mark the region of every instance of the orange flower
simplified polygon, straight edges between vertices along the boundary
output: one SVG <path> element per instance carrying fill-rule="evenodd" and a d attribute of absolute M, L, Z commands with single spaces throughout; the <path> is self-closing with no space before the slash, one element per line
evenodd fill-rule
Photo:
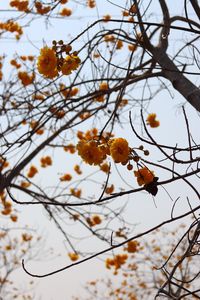
<path fill-rule="evenodd" d="M 127 244 L 127 248 L 124 249 L 128 251 L 126 252 L 133 253 L 135 252 L 138 251 L 138 246 L 140 245 L 139 242 L 135 241 L 129 241 Z"/>
<path fill-rule="evenodd" d="M 0 158 L 0 171 L 4 170 L 3 169 L 8 167 L 9 166 L 9 162 L 5 159 L 1 157 Z"/>
<path fill-rule="evenodd" d="M 10 62 L 10 64 L 18 69 L 21 67 L 21 64 L 18 64 L 16 60 L 14 59 L 13 58 Z"/>
<path fill-rule="evenodd" d="M 28 235 L 27 233 L 23 233 L 22 236 L 22 240 L 25 242 L 31 241 L 33 237 L 31 236 L 33 235 Z"/>
<path fill-rule="evenodd" d="M 71 144 L 66 145 L 68 146 L 64 146 L 64 151 L 69 152 L 72 154 L 74 154 L 76 152 L 76 148 L 75 145 Z"/>
<path fill-rule="evenodd" d="M 79 175 L 83 174 L 82 173 L 82 172 L 79 165 L 75 165 L 74 167 L 74 171 Z"/>
<path fill-rule="evenodd" d="M 152 113 L 148 115 L 147 120 L 146 118 L 147 125 L 150 125 L 150 127 L 155 128 L 159 126 L 160 124 L 161 123 L 157 120 L 156 119 L 156 114 L 154 113 Z"/>
<path fill-rule="evenodd" d="M 123 42 L 120 40 L 118 40 L 116 44 L 116 49 L 119 50 L 123 47 Z"/>
<path fill-rule="evenodd" d="M 67 55 L 67 56 L 64 61 L 63 65 L 61 67 L 61 72 L 64 74 L 62 75 L 67 75 L 71 74 L 72 71 L 76 70 L 79 66 L 81 62 L 80 58 L 76 55 L 72 54 L 73 55 Z"/>
<path fill-rule="evenodd" d="M 128 47 L 129 51 L 133 51 L 132 52 L 136 51 L 137 47 L 137 45 L 135 44 L 129 44 Z"/>
<path fill-rule="evenodd" d="M 111 186 L 106 188 L 105 191 L 106 194 L 111 194 L 114 190 L 114 185 L 112 184 Z"/>
<path fill-rule="evenodd" d="M 43 157 L 40 159 L 41 165 L 41 167 L 45 168 L 45 167 L 53 165 L 52 164 L 52 160 L 50 156 L 45 156 L 47 157 Z"/>
<path fill-rule="evenodd" d="M 153 181 L 153 180 L 155 176 L 154 177 L 154 172 L 149 170 L 147 167 L 143 167 L 143 168 L 137 170 L 139 171 L 134 171 L 134 174 L 136 178 L 137 176 L 137 181 L 139 186 L 145 185 L 148 184 Z"/>
<path fill-rule="evenodd" d="M 81 192 L 82 193 L 81 189 L 77 189 L 71 188 L 70 191 L 72 195 L 78 198 L 82 197 L 81 196 Z"/>
<path fill-rule="evenodd" d="M 31 75 L 26 74 L 28 73 L 26 72 L 18 72 L 18 77 L 21 81 L 21 83 L 25 86 L 27 86 L 31 84 L 31 82 L 32 84 L 35 77 L 33 72 Z"/>
<path fill-rule="evenodd" d="M 112 17 L 108 14 L 104 16 L 103 17 L 104 22 L 108 22 L 111 18 Z"/>
<path fill-rule="evenodd" d="M 18 40 L 23 33 L 23 31 L 21 27 L 18 23 L 13 22 L 12 20 L 8 20 L 8 21 L 4 23 L 0 22 L 0 30 L 3 30 L 11 32 L 11 33 L 16 32 L 16 36 L 15 36 L 17 40 Z"/>
<path fill-rule="evenodd" d="M 79 255 L 76 253 L 68 253 L 68 255 L 72 262 L 73 261 L 77 261 L 79 259 Z"/>
<path fill-rule="evenodd" d="M 36 1 L 35 4 L 35 5 L 37 12 L 38 13 L 42 15 L 46 14 L 51 10 L 51 6 L 49 6 L 43 7 L 41 2 Z"/>
<path fill-rule="evenodd" d="M 101 148 L 95 140 L 91 140 L 93 141 L 80 141 L 77 145 L 77 147 L 78 153 L 85 162 L 91 165 L 97 165 L 101 164 L 106 157 L 106 153 L 105 153 L 104 149 Z"/>
<path fill-rule="evenodd" d="M 92 218 L 92 223 L 93 221 L 94 225 L 99 225 L 102 221 L 99 215 L 94 215 Z"/>
<path fill-rule="evenodd" d="M 111 156 L 116 163 L 122 162 L 120 163 L 122 163 L 128 160 L 128 158 L 130 151 L 128 143 L 125 138 L 116 138 L 110 141 L 110 152 Z"/>
<path fill-rule="evenodd" d="M 99 90 L 108 90 L 109 88 L 108 84 L 106 82 L 102 82 L 99 86 Z"/>
<path fill-rule="evenodd" d="M 27 1 L 12 0 L 10 3 L 11 8 L 12 7 L 16 7 L 18 9 L 16 10 L 27 12 L 28 10 L 28 6 L 29 2 Z"/>
<path fill-rule="evenodd" d="M 17 215 L 10 215 L 10 219 L 14 222 L 17 222 L 18 218 Z"/>
<path fill-rule="evenodd" d="M 64 174 L 61 178 L 60 176 L 60 181 L 70 181 L 72 178 L 73 177 L 69 174 Z"/>
<path fill-rule="evenodd" d="M 63 8 L 61 12 L 60 13 L 61 16 L 70 16 L 72 14 L 72 10 L 68 8 Z"/>
<path fill-rule="evenodd" d="M 35 166 L 31 166 L 27 175 L 29 178 L 33 178 L 36 174 L 37 172 L 38 174 L 38 171 L 36 167 Z"/>
<path fill-rule="evenodd" d="M 100 168 L 103 172 L 108 173 L 109 171 L 109 167 L 108 163 L 102 163 L 104 164 L 100 165 Z"/>
<path fill-rule="evenodd" d="M 135 4 L 134 4 L 130 7 L 129 11 L 130 13 L 135 14 L 137 12 L 137 8 Z"/>
<path fill-rule="evenodd" d="M 38 62 L 37 65 L 39 73 L 43 75 L 48 78 L 52 78 L 51 79 L 57 76 L 58 75 L 57 64 L 57 59 L 55 51 L 46 46 L 40 50 L 40 54 L 38 58 Z"/>
<path fill-rule="evenodd" d="M 93 8 L 97 5 L 96 4 L 95 0 L 88 0 L 87 3 L 88 7 Z"/>
<path fill-rule="evenodd" d="M 22 181 L 20 185 L 22 188 L 28 188 L 31 184 L 31 183 L 24 181 Z"/>
<path fill-rule="evenodd" d="M 9 215 L 12 211 L 12 206 L 11 202 L 4 200 L 2 200 L 3 204 L 2 202 L 4 209 L 0 212 L 4 215 Z"/>
<path fill-rule="evenodd" d="M 106 268 L 110 269 L 112 267 L 116 268 L 115 269 L 115 271 L 119 269 L 124 263 L 125 265 L 126 259 L 127 261 L 128 255 L 126 254 L 119 254 L 115 256 L 113 257 L 115 258 L 110 259 L 112 258 L 107 258 L 106 261 Z"/>

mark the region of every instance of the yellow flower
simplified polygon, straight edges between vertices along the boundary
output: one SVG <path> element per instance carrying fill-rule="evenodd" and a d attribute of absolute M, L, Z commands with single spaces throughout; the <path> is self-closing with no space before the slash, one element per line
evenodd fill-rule
<path fill-rule="evenodd" d="M 39 73 L 51 79 L 57 76 L 58 75 L 57 64 L 57 60 L 56 53 L 51 49 L 46 46 L 40 50 L 40 54 L 38 58 L 38 62 L 37 65 Z"/>
<path fill-rule="evenodd" d="M 150 127 L 155 128 L 159 126 L 160 124 L 161 123 L 157 120 L 156 119 L 156 114 L 154 113 L 152 113 L 148 115 L 147 120 L 146 118 L 147 125 L 150 125 Z"/>
<path fill-rule="evenodd" d="M 80 141 L 77 145 L 77 147 L 78 153 L 85 162 L 91 165 L 97 165 L 101 164 L 106 157 L 106 154 L 104 150 L 100 147 L 99 147 L 97 142 L 93 140 L 91 141 Z"/>
<path fill-rule="evenodd" d="M 140 169 L 137 170 L 139 171 L 134 171 L 134 174 L 137 178 L 138 185 L 140 186 L 148 184 L 153 181 L 154 177 L 154 172 L 149 170 L 148 168 L 144 167 Z"/>
<path fill-rule="evenodd" d="M 116 163 L 123 162 L 127 161 L 130 151 L 128 143 L 125 138 L 116 138 L 110 141 L 110 152 L 111 156 Z"/>
<path fill-rule="evenodd" d="M 61 70 L 63 74 L 63 75 L 67 75 L 71 74 L 72 71 L 77 69 L 79 66 L 81 62 L 80 58 L 77 56 L 73 54 L 71 55 L 67 55 L 67 56 L 64 61 L 63 65 L 61 66 Z"/>

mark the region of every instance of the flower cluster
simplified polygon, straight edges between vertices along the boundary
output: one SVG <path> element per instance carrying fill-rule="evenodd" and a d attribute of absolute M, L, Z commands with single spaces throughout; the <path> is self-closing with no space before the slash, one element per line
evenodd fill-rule
<path fill-rule="evenodd" d="M 23 33 L 23 31 L 21 27 L 18 23 L 11 21 L 13 20 L 8 20 L 8 21 L 4 23 L 0 22 L 0 30 L 12 32 L 10 33 L 14 33 L 15 31 L 16 35 L 16 39 L 19 39 Z"/>
<path fill-rule="evenodd" d="M 39 73 L 43 75 L 48 78 L 52 79 L 58 76 L 59 72 L 60 72 L 64 75 L 68 75 L 78 68 L 81 62 L 81 61 L 76 52 L 70 53 L 71 49 L 73 48 L 69 45 L 64 45 L 63 41 L 58 41 L 60 42 L 53 41 L 53 44 L 52 48 L 50 48 L 46 46 L 40 50 L 40 54 L 38 58 L 38 62 L 37 65 Z M 64 52 L 66 54 L 66 58 L 62 57 Z"/>
<path fill-rule="evenodd" d="M 149 151 L 143 148 L 143 144 L 137 148 L 133 148 L 129 147 L 128 141 L 124 138 L 120 137 L 118 138 L 114 138 L 110 135 L 105 133 L 100 136 L 97 129 L 93 128 L 85 133 L 78 131 L 77 136 L 80 140 L 76 147 L 78 154 L 83 160 L 85 162 L 91 165 L 99 165 L 100 169 L 104 172 L 108 174 L 110 169 L 109 164 L 105 161 L 108 156 L 112 158 L 115 163 L 120 163 L 126 167 L 128 171 L 132 171 L 134 166 L 133 167 L 132 160 L 137 166 L 137 170 L 134 171 L 134 174 L 137 179 L 138 186 L 143 186 L 147 191 L 153 195 L 156 195 L 157 191 L 156 182 L 158 179 L 154 174 L 154 172 L 149 170 L 145 165 L 141 166 L 139 162 L 142 158 L 137 154 L 136 150 L 142 151 L 145 156 L 149 156 Z M 105 188 L 105 194 L 112 194 L 114 190 L 114 185 L 112 184 Z"/>
<path fill-rule="evenodd" d="M 98 131 L 94 129 L 86 132 L 86 134 L 79 132 L 78 136 L 80 140 L 77 146 L 78 153 L 86 163 L 97 165 L 99 165 L 106 159 L 107 155 L 110 155 L 116 163 L 122 163 L 127 162 L 129 158 L 130 150 L 127 140 L 123 138 L 114 138 L 109 140 L 109 136 L 102 137 L 98 141 Z M 108 173 L 108 165 L 104 165 L 101 169 Z"/>

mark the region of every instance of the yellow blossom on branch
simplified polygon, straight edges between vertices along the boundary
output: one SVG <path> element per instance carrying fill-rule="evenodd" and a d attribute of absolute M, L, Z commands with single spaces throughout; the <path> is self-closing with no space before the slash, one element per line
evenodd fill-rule
<path fill-rule="evenodd" d="M 110 141 L 110 154 L 113 159 L 116 163 L 122 163 L 128 160 L 129 155 L 130 151 L 128 143 L 125 138 L 115 138 Z"/>
<path fill-rule="evenodd" d="M 36 167 L 35 166 L 31 166 L 27 175 L 29 178 L 33 178 L 36 174 L 37 172 L 38 174 L 38 171 Z"/>
<path fill-rule="evenodd" d="M 38 61 L 37 65 L 39 73 L 51 79 L 57 76 L 58 75 L 57 64 L 57 59 L 55 51 L 50 48 L 49 48 L 46 46 L 40 50 L 40 54 L 38 58 Z"/>

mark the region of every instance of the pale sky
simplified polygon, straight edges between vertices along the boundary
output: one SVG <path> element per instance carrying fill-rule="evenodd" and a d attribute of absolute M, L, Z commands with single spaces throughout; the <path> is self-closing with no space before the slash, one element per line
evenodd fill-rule
<path fill-rule="evenodd" d="M 5 52 L 10 58 L 15 51 L 21 55 L 32 54 L 38 55 L 41 48 L 44 42 L 50 45 L 52 40 L 57 40 L 62 39 L 66 41 L 77 34 L 93 21 L 95 20 L 96 10 L 80 9 L 77 4 L 69 0 L 68 6 L 74 11 L 73 15 L 65 20 L 51 20 L 50 24 L 47 28 L 41 19 L 32 22 L 25 32 L 25 34 L 19 42 L 8 39 L 2 39 L 0 46 L 1 51 L 0 56 Z M 53 276 L 37 280 L 36 300 L 41 296 L 41 300 L 70 300 L 73 294 L 75 296 L 83 293 L 83 286 L 87 281 L 105 276 L 109 276 L 109 271 L 105 269 L 104 265 L 98 258 Z M 54 254 L 47 259 L 41 255 L 41 261 L 27 263 L 27 268 L 34 273 L 45 273 L 62 267 L 70 263 L 64 245 L 63 237 L 55 228 L 51 221 L 47 220 L 45 213 L 38 207 L 24 207 L 22 206 L 18 208 L 21 212 L 20 216 L 21 222 L 37 229 L 39 233 L 44 235 L 46 239 L 46 248 L 51 247 L 54 249 Z M 172 145 L 185 142 L 185 131 L 183 117 L 179 104 L 184 102 L 181 95 L 174 91 L 172 100 L 166 90 L 154 97 L 148 108 L 148 112 L 156 112 L 161 124 L 159 128 L 152 130 L 152 134 L 160 143 L 164 143 Z M 135 224 L 137 224 L 135 232 L 144 230 L 170 217 L 172 203 L 164 189 L 160 188 L 158 195 L 155 199 L 157 209 L 155 206 L 152 197 L 146 193 L 142 193 L 134 194 L 129 197 L 129 203 L 126 217 Z M 118 15 L 121 10 L 114 6 L 110 9 L 111 5 L 109 1 L 97 0 L 98 15 L 102 16 L 108 13 L 114 16 Z M 187 114 L 190 116 L 191 128 L 194 138 L 198 138 L 199 133 L 198 116 L 194 109 L 187 104 Z M 169 189 L 170 193 L 174 199 L 177 197 L 177 190 L 184 200 L 181 205 L 177 207 L 177 213 L 184 210 L 187 206 L 184 196 L 186 193 L 186 187 L 180 190 L 178 185 L 173 184 Z M 68 169 L 72 168 L 73 163 L 69 154 L 63 153 L 59 157 L 55 157 L 55 164 L 64 171 L 65 163 Z M 132 133 L 131 128 L 126 126 L 124 129 L 118 129 L 117 134 L 128 139 L 131 146 L 135 144 L 140 145 L 140 143 Z M 48 177 L 44 171 L 39 175 L 37 180 L 44 182 L 48 185 L 53 184 L 51 177 L 51 170 L 49 170 Z M 23 283 L 24 279 L 30 279 L 28 275 L 21 270 L 14 274 L 14 280 L 19 280 L 19 285 Z M 100 246 L 85 242 L 84 247 L 85 251 L 98 251 Z M 167 2 L 173 4 L 173 12 L 179 9 L 179 5 L 182 0 Z M 0 19 L 3 20 L 7 16 L 11 17 L 13 13 L 5 12 L 0 12 Z M 0 1 L 0 9 L 5 9 L 8 5 L 9 1 Z M 127 181 L 131 186 L 136 186 L 135 180 L 128 176 Z M 178 36 L 174 35 L 174 43 L 172 49 L 178 45 Z M 152 153 L 152 159 L 158 160 L 157 153 Z M 127 198 L 123 197 L 116 202 L 118 202 L 127 200 Z M 124 1 L 114 1 L 120 5 Z M 117 177 L 113 177 L 113 181 L 118 180 Z M 138 122 L 138 130 L 140 130 L 140 123 Z M 61 254 L 55 258 L 56 253 Z M 76 43 L 77 47 L 80 43 Z M 80 19 L 77 17 L 81 15 Z"/>

